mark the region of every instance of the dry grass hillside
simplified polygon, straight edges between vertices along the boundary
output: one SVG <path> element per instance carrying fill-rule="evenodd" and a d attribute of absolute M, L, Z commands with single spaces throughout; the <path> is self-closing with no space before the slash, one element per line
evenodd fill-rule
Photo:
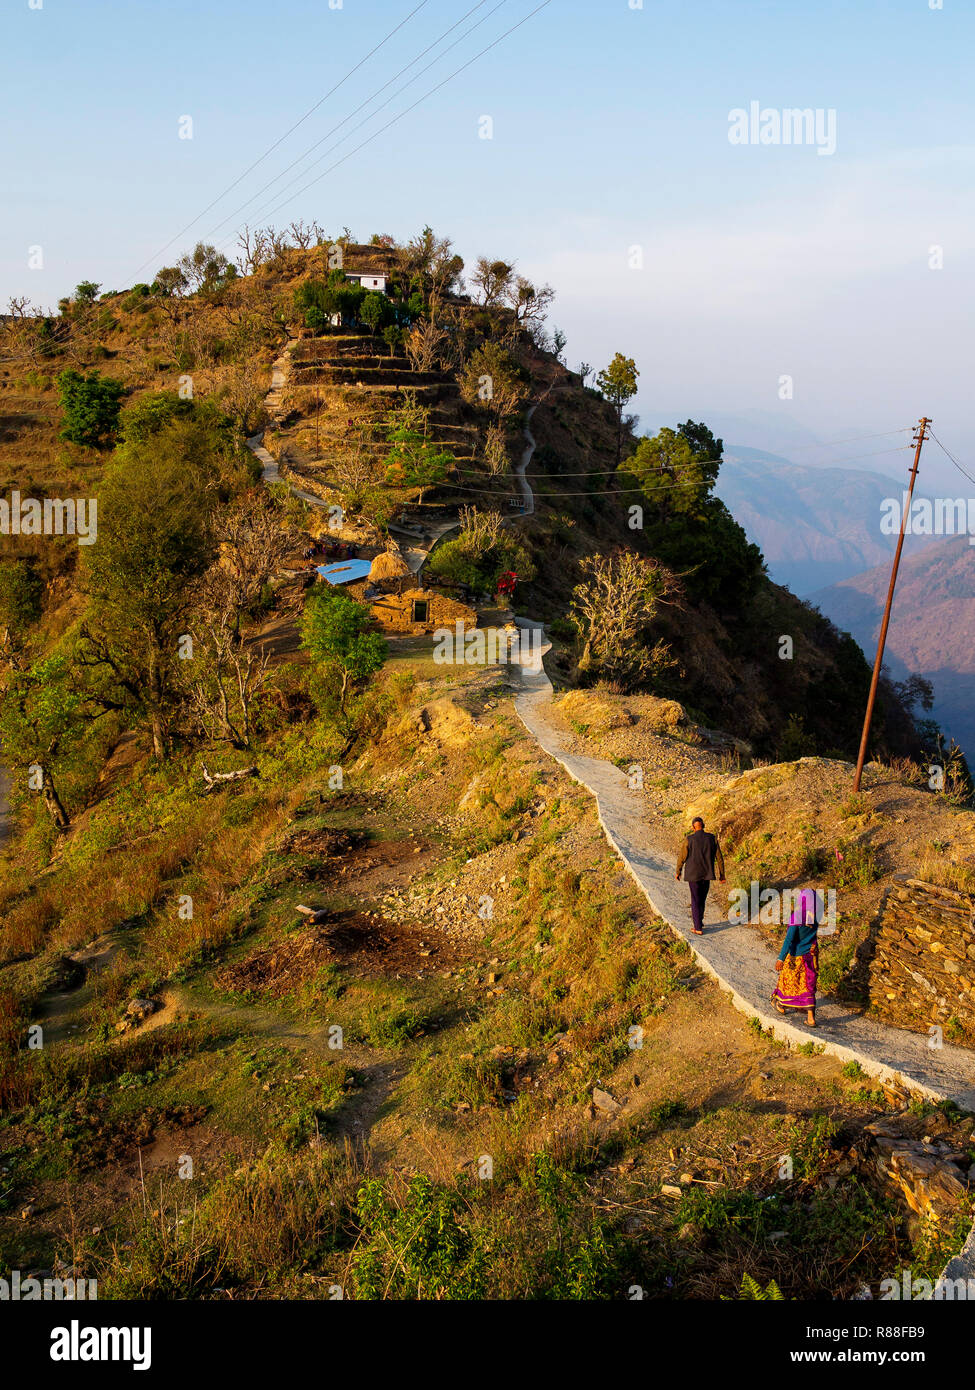
<path fill-rule="evenodd" d="M 135 783 L 116 782 L 31 892 L 7 897 L 0 998 L 6 1030 L 30 1015 L 46 1030 L 43 1054 L 18 1054 L 4 1065 L 0 1141 L 5 1180 L 0 1222 L 4 1259 L 21 1268 L 71 1266 L 99 1278 L 101 1296 L 326 1297 L 337 1282 L 353 1297 L 623 1297 L 636 1282 L 653 1298 L 735 1296 L 746 1273 L 795 1297 L 844 1296 L 904 1261 L 934 1269 L 956 1237 L 955 1224 L 922 1225 L 849 1157 L 887 1099 L 834 1061 L 774 1045 L 732 1010 L 648 908 L 601 835 L 591 800 L 519 732 L 503 681 L 485 672 L 417 684 L 333 790 L 328 731 L 297 730 L 260 758 L 261 778 L 207 798 L 138 760 Z M 956 1122 L 927 1107 L 916 1121 L 933 1134 Z M 198 905 L 193 921 L 181 920 L 177 905 L 187 891 Z M 779 1178 L 781 1152 L 795 1155 L 794 1179 Z M 30 869 L 22 847 L 7 869 Z"/>
<path fill-rule="evenodd" d="M 819 617 L 758 575 L 747 603 L 699 596 L 700 564 L 669 574 L 634 635 L 660 657 L 643 685 L 595 684 L 569 607 L 594 565 L 633 561 L 661 574 L 648 535 L 630 529 L 614 458 L 636 444 L 607 401 L 565 367 L 545 329 L 456 292 L 448 243 L 397 301 L 406 328 L 444 334 L 430 362 L 416 339 L 308 320 L 308 285 L 328 293 L 326 247 L 280 248 L 251 272 L 176 297 L 144 286 L 71 307 L 53 325 L 7 323 L 0 387 L 6 485 L 41 494 L 110 491 L 132 454 L 61 441 L 55 372 L 98 369 L 124 383 L 126 408 L 164 405 L 189 377 L 196 409 L 141 441 L 131 488 L 188 432 L 209 479 L 207 541 L 186 584 L 159 584 L 133 618 L 129 589 L 82 590 L 74 540 L 5 539 L 4 558 L 33 559 L 41 581 L 37 610 L 5 650 L 2 716 L 20 731 L 10 836 L 0 853 L 0 1260 L 22 1270 L 70 1267 L 98 1277 L 102 1297 L 328 1297 L 336 1283 L 352 1298 L 622 1298 L 637 1283 L 653 1298 L 739 1296 L 745 1274 L 795 1297 L 846 1297 L 902 1264 L 935 1271 L 957 1244 L 968 1206 L 922 1220 L 876 1172 L 869 1124 L 893 1119 L 969 1152 L 972 1124 L 950 1108 L 914 1104 L 807 1048 L 789 1052 L 736 1013 L 652 912 L 603 838 L 591 798 L 542 753 L 515 716 L 507 668 L 436 661 L 430 635 L 377 642 L 366 609 L 323 610 L 308 553 L 327 515 L 280 486 L 261 487 L 241 440 L 260 432 L 284 479 L 344 508 L 343 537 L 377 548 L 404 512 L 406 531 L 468 528 L 492 561 L 440 582 L 477 603 L 501 566 L 518 568 L 513 607 L 550 625 L 557 719 L 595 756 L 645 763 L 648 813 L 675 830 L 688 802 L 704 797 L 739 873 L 803 875 L 841 843 L 850 882 L 835 971 L 854 980 L 845 951 L 863 938 L 879 883 L 911 849 L 901 823 L 964 854 L 969 815 L 879 772 L 857 806 L 843 808 L 837 764 L 801 756 L 849 750 L 867 674 L 862 657 Z M 904 708 L 888 690 L 877 723 L 878 747 L 911 752 L 918 739 Z M 401 278 L 415 247 L 347 245 L 346 270 L 380 265 Z M 533 515 L 508 508 L 531 405 Z M 31 755 L 55 767 L 64 823 L 27 786 Z M 396 446 L 449 459 L 431 480 L 405 470 Z M 211 666 L 181 668 L 171 648 L 190 627 Z M 488 407 L 474 389 L 489 363 L 504 391 Z M 508 616 L 492 595 L 477 610 L 482 627 Z M 451 541 L 445 530 L 426 563 L 434 581 Z M 126 686 L 117 669 L 147 649 L 150 657 Z M 291 359 L 286 386 L 266 400 L 280 358 Z M 169 604 L 170 626 L 154 641 L 159 591 Z M 102 621 L 104 661 L 81 624 Z M 226 721 L 245 687 L 247 724 Z M 795 636 L 795 660 L 779 660 L 781 634 Z M 732 780 L 761 755 L 784 761 Z"/>

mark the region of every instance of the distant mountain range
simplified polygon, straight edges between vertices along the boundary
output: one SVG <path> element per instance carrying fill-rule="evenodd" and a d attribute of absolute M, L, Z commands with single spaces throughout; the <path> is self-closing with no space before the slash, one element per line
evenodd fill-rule
<path fill-rule="evenodd" d="M 772 578 L 802 597 L 891 560 L 897 537 L 882 534 L 880 526 L 884 498 L 902 498 L 904 483 L 880 473 L 859 469 L 796 464 L 779 455 L 752 448 L 727 445 L 716 490 L 748 535 L 762 549 Z M 923 538 L 907 538 L 906 553 L 917 551 L 926 543 Z"/>
<path fill-rule="evenodd" d="M 922 550 L 903 561 L 899 575 L 886 649 L 886 664 L 891 674 L 898 680 L 911 672 L 920 672 L 933 682 L 936 700 L 933 717 L 975 759 L 975 548 L 964 535 L 929 541 Z M 842 629 L 850 632 L 872 660 L 891 571 L 888 562 L 808 595 L 809 599 Z"/>

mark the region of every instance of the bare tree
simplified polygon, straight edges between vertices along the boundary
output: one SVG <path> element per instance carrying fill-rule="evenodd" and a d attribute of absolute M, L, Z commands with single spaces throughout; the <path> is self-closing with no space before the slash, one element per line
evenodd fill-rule
<path fill-rule="evenodd" d="M 279 567 L 294 539 L 271 502 L 262 495 L 246 497 L 230 510 L 222 524 L 219 557 L 200 582 L 195 595 L 194 656 L 184 669 L 183 689 L 189 708 L 208 739 L 229 742 L 236 748 L 249 747 L 253 733 L 252 718 L 254 703 L 269 683 L 270 654 L 263 645 L 248 642 L 243 633 L 243 622 L 256 611 L 267 585 Z"/>
<path fill-rule="evenodd" d="M 519 275 L 505 287 L 505 297 L 510 306 L 514 310 L 517 321 L 528 330 L 540 327 L 555 296 L 555 291 L 551 286 L 545 285 L 539 289 L 523 276 Z"/>
<path fill-rule="evenodd" d="M 227 413 L 244 433 L 248 435 L 257 431 L 266 420 L 265 395 L 264 384 L 255 358 L 241 353 L 235 360 L 233 370 L 220 393 L 221 401 Z"/>
<path fill-rule="evenodd" d="M 504 519 L 501 513 L 493 510 L 483 510 L 476 507 L 464 505 L 460 511 L 460 520 L 461 524 L 460 537 L 470 549 L 480 552 L 488 550 L 499 544 L 504 534 Z"/>
<path fill-rule="evenodd" d="M 266 498 L 256 502 L 250 494 L 230 511 L 221 527 L 220 556 L 204 578 L 201 588 L 202 608 L 227 625 L 236 642 L 240 640 L 241 624 L 247 613 L 255 607 L 265 587 L 279 567 L 294 540 L 281 525 L 273 505 Z"/>
<path fill-rule="evenodd" d="M 238 269 L 242 275 L 254 274 L 268 259 L 268 247 L 267 234 L 264 229 L 252 229 L 246 225 L 238 234 L 237 243 L 241 253 L 236 262 Z"/>
<path fill-rule="evenodd" d="M 188 704 L 205 736 L 213 742 L 227 742 L 237 749 L 250 748 L 253 732 L 253 714 L 255 702 L 270 682 L 270 655 L 266 646 L 252 647 L 241 645 L 232 628 L 229 613 L 224 612 L 207 623 L 195 642 L 194 679 L 187 685 Z"/>
<path fill-rule="evenodd" d="M 447 339 L 447 333 L 440 325 L 437 318 L 435 301 L 431 305 L 429 318 L 419 320 L 414 324 L 404 342 L 404 348 L 413 370 L 417 372 L 430 372 L 440 364 L 440 352 Z"/>
<path fill-rule="evenodd" d="M 35 369 L 39 366 L 42 350 L 50 338 L 50 330 L 46 327 L 47 320 L 41 309 L 33 305 L 26 296 L 11 296 L 8 301 L 8 314 L 1 319 L 4 342 L 13 355 L 26 357 Z"/>
<path fill-rule="evenodd" d="M 659 641 L 650 649 L 642 638 L 659 605 L 677 591 L 673 575 L 652 559 L 642 559 L 632 551 L 622 550 L 608 556 L 590 556 L 580 562 L 584 579 L 573 591 L 570 614 L 579 631 L 583 647 L 578 666 L 580 674 L 598 674 L 633 687 L 669 663 L 668 648 Z"/>
<path fill-rule="evenodd" d="M 507 432 L 503 424 L 492 424 L 486 429 L 482 451 L 482 456 L 491 474 L 496 476 L 508 472 L 510 460 L 508 456 L 507 439 Z"/>
<path fill-rule="evenodd" d="M 313 245 L 321 245 L 324 238 L 324 232 L 316 220 L 307 225 L 303 220 L 290 222 L 288 230 L 291 236 L 293 245 L 299 249 L 306 250 Z"/>

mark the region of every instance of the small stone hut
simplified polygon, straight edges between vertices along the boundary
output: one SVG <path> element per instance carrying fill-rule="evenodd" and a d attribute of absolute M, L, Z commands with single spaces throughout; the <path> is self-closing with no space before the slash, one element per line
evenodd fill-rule
<path fill-rule="evenodd" d="M 396 593 L 378 594 L 368 599 L 373 619 L 381 629 L 388 632 L 421 635 L 442 628 L 454 628 L 459 621 L 466 630 L 477 628 L 477 612 L 472 608 L 439 591 L 416 587 L 414 581 L 413 586 Z"/>

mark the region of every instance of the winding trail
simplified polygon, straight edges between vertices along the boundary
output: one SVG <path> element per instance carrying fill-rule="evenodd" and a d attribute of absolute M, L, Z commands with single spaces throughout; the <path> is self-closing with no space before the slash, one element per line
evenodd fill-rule
<path fill-rule="evenodd" d="M 526 477 L 526 471 L 536 447 L 536 441 L 530 429 L 530 422 L 537 407 L 537 403 L 527 409 L 523 434 L 527 444 L 519 462 L 515 467 L 514 474 L 518 481 L 524 502 L 524 509 L 521 515 L 528 516 L 534 515 L 535 503 L 533 491 Z"/>
<path fill-rule="evenodd" d="M 817 1006 L 818 1028 L 810 1029 L 777 1014 L 769 999 L 774 982 L 773 956 L 755 931 L 745 925 L 732 924 L 720 916 L 716 904 L 709 904 L 704 938 L 691 935 L 686 885 L 675 880 L 673 851 L 658 842 L 643 810 L 639 791 L 630 790 L 625 774 L 612 763 L 569 752 L 559 731 L 545 717 L 554 690 L 545 671 L 523 665 L 518 672 L 520 689 L 514 709 L 538 744 L 594 796 L 603 831 L 655 911 L 687 943 L 701 968 L 729 993 L 736 1009 L 758 1020 L 778 1038 L 797 1045 L 813 1042 L 843 1061 L 857 1061 L 867 1073 L 886 1082 L 899 1079 L 931 1100 L 951 1100 L 968 1110 L 975 1110 L 975 1055 L 970 1050 L 947 1045 L 931 1051 L 926 1036 L 877 1023 L 827 996 Z M 518 626 L 539 629 L 539 624 L 518 620 Z"/>

